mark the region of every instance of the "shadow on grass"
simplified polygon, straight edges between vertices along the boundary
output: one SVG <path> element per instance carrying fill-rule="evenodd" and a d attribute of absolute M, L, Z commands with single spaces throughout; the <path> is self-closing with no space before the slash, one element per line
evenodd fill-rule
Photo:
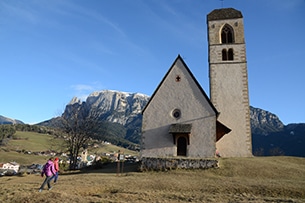
<path fill-rule="evenodd" d="M 96 166 L 92 166 L 88 167 L 78 170 L 74 170 L 66 171 L 59 175 L 73 175 L 77 174 L 96 173 L 100 173 L 117 174 L 118 172 L 122 174 L 130 173 L 135 172 L 139 172 L 140 164 L 139 162 L 134 163 L 130 163 L 124 162 L 125 163 L 120 163 L 120 168 L 118 171 L 118 163 L 111 163 L 103 164 L 101 167 L 97 168 Z"/>

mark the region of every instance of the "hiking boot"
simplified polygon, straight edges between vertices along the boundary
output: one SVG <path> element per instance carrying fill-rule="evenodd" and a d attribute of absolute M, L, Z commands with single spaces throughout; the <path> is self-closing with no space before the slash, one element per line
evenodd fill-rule
<path fill-rule="evenodd" d="M 42 189 L 39 189 L 39 192 L 42 192 Z"/>
<path fill-rule="evenodd" d="M 50 187 L 48 190 L 50 190 L 48 191 L 52 190 L 53 187 Z"/>

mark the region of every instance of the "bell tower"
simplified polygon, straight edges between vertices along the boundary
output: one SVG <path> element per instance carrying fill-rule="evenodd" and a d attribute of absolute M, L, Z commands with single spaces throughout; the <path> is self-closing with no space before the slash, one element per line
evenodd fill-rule
<path fill-rule="evenodd" d="M 247 70 L 246 49 L 244 35 L 244 30 L 243 17 L 241 12 L 232 8 L 215 9 L 207 15 L 208 37 L 209 61 L 210 95 L 211 101 L 216 108 L 220 112 L 218 120 L 232 130 L 231 132 L 224 136 L 216 143 L 216 147 L 222 157 L 247 157 L 252 156 L 252 141 L 250 121 L 249 96 L 248 89 L 248 79 Z"/>

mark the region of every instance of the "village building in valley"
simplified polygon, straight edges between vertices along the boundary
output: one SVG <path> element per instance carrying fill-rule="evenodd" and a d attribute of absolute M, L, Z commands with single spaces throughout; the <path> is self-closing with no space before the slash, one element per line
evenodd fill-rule
<path fill-rule="evenodd" d="M 216 151 L 223 157 L 247 157 L 252 156 L 252 143 L 250 123 L 247 68 L 243 21 L 243 17 L 240 11 L 232 8 L 226 8 L 222 9 L 216 9 L 207 15 L 209 59 L 210 99 L 206 94 L 180 55 L 176 59 L 151 97 L 148 103 L 142 112 L 143 116 L 142 127 L 142 141 L 141 156 L 142 160 L 149 160 L 150 165 L 153 159 L 158 160 L 160 165 L 160 159 L 169 159 L 180 158 L 187 160 L 202 159 L 214 158 Z"/>

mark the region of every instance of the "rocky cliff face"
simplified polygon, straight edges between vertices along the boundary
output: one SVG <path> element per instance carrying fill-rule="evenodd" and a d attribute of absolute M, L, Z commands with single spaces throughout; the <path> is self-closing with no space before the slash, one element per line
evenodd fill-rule
<path fill-rule="evenodd" d="M 142 116 L 141 112 L 147 103 L 149 99 L 147 95 L 136 93 L 130 93 L 115 91 L 105 90 L 103 91 L 93 92 L 87 97 L 86 101 L 82 102 L 77 98 L 75 96 L 67 106 L 62 116 L 67 117 L 71 116 L 72 113 L 76 111 L 85 111 L 87 115 L 95 115 L 99 120 L 107 122 L 116 124 L 116 129 L 120 128 L 124 128 L 124 130 L 120 130 L 120 133 L 124 132 L 126 135 L 117 135 L 135 143 L 139 143 L 140 139 L 141 130 Z"/>
<path fill-rule="evenodd" d="M 94 92 L 89 95 L 85 103 L 86 107 L 91 111 L 95 111 L 99 114 L 101 119 L 115 123 L 121 124 L 125 126 L 135 121 L 133 119 L 137 119 L 141 113 L 142 110 L 148 101 L 149 97 L 145 95 L 137 93 L 129 93 L 114 91 L 104 90 L 106 91 Z"/>
<path fill-rule="evenodd" d="M 267 134 L 271 132 L 277 132 L 283 130 L 284 126 L 284 125 L 276 115 L 264 110 L 257 108 L 251 107 L 250 105 L 250 118 L 252 134 Z"/>
<path fill-rule="evenodd" d="M 93 114 L 97 115 L 101 120 L 110 121 L 108 122 L 123 124 L 121 125 L 126 126 L 134 122 L 134 119 L 138 119 L 141 112 L 144 107 L 148 101 L 149 97 L 145 95 L 137 93 L 130 93 L 115 91 L 103 90 L 105 91 L 94 92 L 88 96 L 85 102 L 82 102 L 77 98 L 75 96 L 67 106 L 64 115 L 68 114 L 70 113 L 69 108 L 73 108 L 80 107 L 87 110 L 89 114 Z"/>

